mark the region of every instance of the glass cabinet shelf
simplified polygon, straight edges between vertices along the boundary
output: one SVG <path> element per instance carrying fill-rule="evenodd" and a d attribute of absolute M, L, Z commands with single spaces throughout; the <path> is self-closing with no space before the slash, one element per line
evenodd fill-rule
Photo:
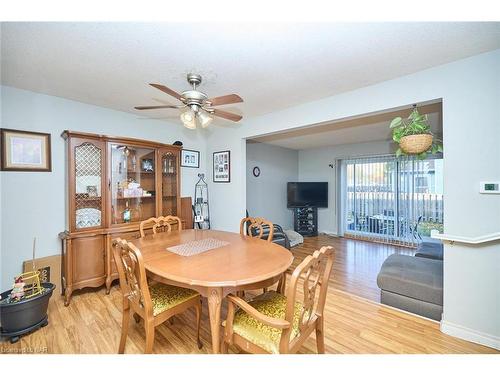
<path fill-rule="evenodd" d="M 118 144 L 111 144 L 111 175 L 110 182 L 112 214 L 112 224 L 119 224 L 139 222 L 156 215 L 156 183 L 155 164 L 156 158 L 154 149 L 137 147 L 128 145 Z"/>

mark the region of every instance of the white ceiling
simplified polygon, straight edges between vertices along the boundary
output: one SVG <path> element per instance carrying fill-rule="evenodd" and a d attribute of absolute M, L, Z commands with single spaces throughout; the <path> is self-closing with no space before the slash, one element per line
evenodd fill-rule
<path fill-rule="evenodd" d="M 330 123 L 307 127 L 295 130 L 257 137 L 252 138 L 249 142 L 254 142 L 265 143 L 291 149 L 300 150 L 348 144 L 382 141 L 391 141 L 392 137 L 392 132 L 389 126 L 391 120 L 398 116 L 407 117 L 411 111 L 411 108 L 394 111 L 386 111 L 382 113 L 374 114 L 370 114 L 350 119 L 346 119 Z M 419 106 L 419 113 L 428 115 L 428 121 L 432 131 L 438 138 L 442 139 L 442 107 L 440 102 Z"/>
<path fill-rule="evenodd" d="M 242 104 L 223 108 L 243 114 L 244 118 L 259 115 L 365 86 L 486 51 L 500 48 L 500 23 L 406 23 L 300 24 L 197 24 L 175 23 L 2 23 L 1 36 L 1 82 L 6 85 L 62 97 L 113 109 L 145 115 L 132 108 L 137 105 L 156 104 L 160 101 L 175 104 L 174 99 L 146 84 L 151 82 L 162 83 L 178 91 L 188 88 L 184 75 L 190 71 L 201 73 L 206 80 L 200 88 L 211 97 L 237 92 L 246 101 Z M 175 109 L 149 111 L 151 117 L 179 120 Z"/>

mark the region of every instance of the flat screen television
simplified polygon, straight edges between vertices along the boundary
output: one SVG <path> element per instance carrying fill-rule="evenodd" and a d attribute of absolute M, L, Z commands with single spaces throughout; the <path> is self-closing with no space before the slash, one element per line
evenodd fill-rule
<path fill-rule="evenodd" d="M 287 182 L 287 208 L 306 207 L 314 207 L 323 208 L 328 207 L 328 182 Z"/>

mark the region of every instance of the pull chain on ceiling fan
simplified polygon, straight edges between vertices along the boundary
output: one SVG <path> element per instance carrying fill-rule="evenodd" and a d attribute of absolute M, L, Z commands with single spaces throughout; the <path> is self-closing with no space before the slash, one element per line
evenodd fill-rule
<path fill-rule="evenodd" d="M 236 122 L 242 119 L 242 116 L 232 113 L 220 110 L 212 107 L 243 102 L 242 98 L 236 94 L 230 94 L 209 99 L 205 93 L 197 90 L 197 86 L 201 85 L 202 79 L 201 75 L 191 73 L 187 75 L 187 80 L 193 89 L 185 91 L 180 94 L 169 88 L 161 84 L 151 83 L 150 85 L 175 98 L 183 103 L 179 105 L 138 106 L 134 109 L 141 110 L 162 109 L 166 108 L 181 109 L 180 119 L 185 127 L 191 129 L 196 129 L 198 123 L 204 129 L 213 121 L 212 115 Z"/>

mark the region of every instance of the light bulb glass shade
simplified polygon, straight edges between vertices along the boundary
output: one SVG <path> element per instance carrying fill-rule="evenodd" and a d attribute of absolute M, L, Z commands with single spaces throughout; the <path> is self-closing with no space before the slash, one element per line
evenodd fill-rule
<path fill-rule="evenodd" d="M 213 118 L 204 112 L 203 111 L 199 111 L 201 112 L 198 112 L 198 118 L 199 122 L 202 127 L 202 128 L 206 128 L 213 120 Z"/>
<path fill-rule="evenodd" d="M 181 113 L 180 118 L 184 126 L 189 129 L 195 129 L 196 127 L 196 122 L 195 113 L 191 110 L 189 109 Z"/>

